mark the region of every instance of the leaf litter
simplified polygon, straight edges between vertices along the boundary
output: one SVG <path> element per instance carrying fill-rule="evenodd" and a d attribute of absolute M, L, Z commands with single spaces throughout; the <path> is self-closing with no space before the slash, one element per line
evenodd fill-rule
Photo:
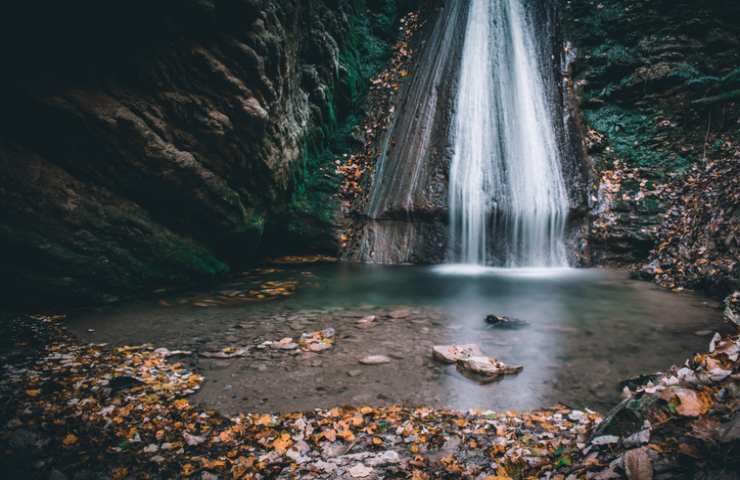
<path fill-rule="evenodd" d="M 147 345 L 110 348 L 102 344 L 80 344 L 67 333 L 60 317 L 19 318 L 44 346 L 34 355 L 4 363 L 0 387 L 4 414 L 0 444 L 4 453 L 13 452 L 23 435 L 38 439 L 25 446 L 34 452 L 36 471 L 93 472 L 108 478 L 509 478 L 608 478 L 609 471 L 619 475 L 688 458 L 697 463 L 709 457 L 705 450 L 717 446 L 716 432 L 724 432 L 724 445 L 737 446 L 737 434 L 724 423 L 737 410 L 738 398 L 729 390 L 740 378 L 738 359 L 740 336 L 714 336 L 709 353 L 695 355 L 682 366 L 656 376 L 647 383 L 627 391 L 628 398 L 603 420 L 596 412 L 562 406 L 526 412 L 459 411 L 433 408 L 351 406 L 289 414 L 241 413 L 230 418 L 192 403 L 187 398 L 201 387 L 204 377 L 178 363 L 172 351 Z M 306 348 L 335 336 L 325 330 L 303 335 L 296 343 Z M 615 418 L 628 407 L 640 418 L 631 429 L 618 430 Z M 110 388 L 117 379 L 129 379 L 119 389 Z M 475 358 L 475 349 L 470 347 L 463 359 Z"/>

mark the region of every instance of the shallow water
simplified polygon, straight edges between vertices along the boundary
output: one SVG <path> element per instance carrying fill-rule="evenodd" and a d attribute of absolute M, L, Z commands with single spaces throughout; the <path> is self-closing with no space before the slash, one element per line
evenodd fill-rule
<path fill-rule="evenodd" d="M 503 269 L 463 266 L 419 267 L 332 265 L 292 266 L 268 278 L 300 278 L 301 286 L 293 297 L 276 301 L 200 308 L 185 304 L 167 308 L 153 301 L 102 309 L 69 318 L 71 329 L 85 340 L 127 344 L 150 342 L 158 346 L 205 351 L 232 345 L 252 345 L 330 326 L 337 330 L 336 347 L 321 354 L 255 351 L 245 358 L 214 361 L 191 357 L 191 365 L 205 373 L 207 381 L 198 399 L 223 410 L 301 410 L 350 403 L 386 404 L 399 402 L 459 408 L 526 409 L 548 406 L 558 402 L 604 410 L 619 399 L 619 381 L 635 375 L 664 369 L 707 347 L 712 329 L 721 325 L 717 306 L 695 294 L 666 292 L 648 283 L 629 280 L 623 271 L 556 269 Z M 460 375 L 453 366 L 439 365 L 431 359 L 431 346 L 437 343 L 479 343 L 484 352 L 508 363 L 524 365 L 523 373 L 482 386 Z M 483 321 L 490 312 L 523 319 L 530 325 L 518 330 L 493 329 Z M 360 366 L 357 359 L 369 354 L 392 355 L 390 365 Z M 370 329 L 359 328 L 355 322 L 366 314 L 378 314 L 378 324 Z M 400 305 L 412 309 L 408 318 L 393 319 L 384 315 Z"/>

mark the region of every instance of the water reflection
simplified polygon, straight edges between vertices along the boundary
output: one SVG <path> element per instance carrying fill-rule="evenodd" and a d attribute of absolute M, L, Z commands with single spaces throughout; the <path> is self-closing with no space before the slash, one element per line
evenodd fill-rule
<path fill-rule="evenodd" d="M 693 352 L 706 349 L 711 329 L 719 327 L 720 310 L 708 307 L 699 296 L 662 291 L 648 283 L 628 280 L 626 273 L 600 270 L 477 269 L 470 271 L 453 266 L 419 267 L 350 265 L 305 265 L 270 274 L 277 278 L 300 279 L 301 286 L 293 297 L 279 301 L 217 306 L 202 308 L 171 299 L 169 308 L 154 302 L 101 309 L 68 321 L 71 329 L 90 341 L 123 344 L 152 343 L 174 349 L 210 349 L 296 335 L 305 330 L 334 326 L 339 334 L 336 349 L 321 355 L 319 366 L 301 357 L 275 353 L 263 370 L 249 369 L 256 360 L 250 357 L 206 372 L 210 380 L 203 392 L 204 400 L 229 402 L 226 408 L 245 408 L 239 399 L 246 397 L 254 408 L 262 408 L 262 381 L 268 381 L 275 387 L 268 404 L 275 410 L 323 408 L 344 402 L 405 403 L 463 408 L 528 409 L 564 402 L 573 406 L 606 409 L 619 399 L 619 381 L 637 374 L 656 371 L 681 362 Z M 505 362 L 525 366 L 521 373 L 484 386 L 461 376 L 454 366 L 441 366 L 431 359 L 432 344 L 479 343 L 485 352 Z M 413 314 L 395 319 L 384 317 L 368 331 L 357 326 L 357 320 L 378 308 L 406 306 Z M 495 313 L 517 318 L 529 323 L 522 329 L 496 329 L 485 323 L 485 316 Z M 392 364 L 360 368 L 357 360 L 368 354 L 395 354 Z M 207 296 L 233 288 L 251 288 L 237 278 L 232 284 L 195 295 Z M 351 376 L 347 373 L 359 368 L 361 373 Z M 223 390 L 228 383 L 234 390 Z"/>
<path fill-rule="evenodd" d="M 629 280 L 626 273 L 601 270 L 564 269 L 506 269 L 465 265 L 447 265 L 432 267 L 389 267 L 345 265 L 316 271 L 324 281 L 320 295 L 305 292 L 292 301 L 320 305 L 420 305 L 441 307 L 450 313 L 443 341 L 451 343 L 478 343 L 486 353 L 509 363 L 525 365 L 522 373 L 488 385 L 479 385 L 463 377 L 451 366 L 443 377 L 442 396 L 446 404 L 459 408 L 529 409 L 563 401 L 576 406 L 607 406 L 619 397 L 618 382 L 632 375 L 661 369 L 683 360 L 691 353 L 705 347 L 706 339 L 696 336 L 694 331 L 716 326 L 717 312 L 702 305 L 699 297 L 662 291 L 648 283 Z M 492 312 L 526 320 L 530 326 L 519 330 L 503 330 L 490 327 L 483 319 Z"/>

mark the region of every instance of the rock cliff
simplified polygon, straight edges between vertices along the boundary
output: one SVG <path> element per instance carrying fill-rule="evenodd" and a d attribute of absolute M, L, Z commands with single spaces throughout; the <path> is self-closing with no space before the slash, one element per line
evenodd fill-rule
<path fill-rule="evenodd" d="M 642 273 L 668 287 L 708 288 L 722 294 L 736 288 L 740 250 L 740 200 L 736 178 L 738 174 L 740 126 L 740 6 L 734 2 L 685 0 L 675 1 L 605 1 L 573 0 L 563 4 L 562 25 L 569 55 L 573 55 L 572 82 L 579 101 L 581 137 L 592 168 L 593 181 L 590 194 L 591 224 L 584 253 L 595 263 L 650 264 Z"/>
<path fill-rule="evenodd" d="M 332 222 L 336 208 L 330 198 L 337 184 L 332 169 L 326 168 L 334 143 L 347 138 L 369 76 L 384 63 L 403 1 L 188 0 L 184 1 L 105 3 L 85 1 L 62 5 L 31 1 L 11 8 L 3 16 L 2 48 L 7 68 L 0 86 L 3 106 L 0 134 L 0 274 L 7 282 L 2 294 L 14 302 L 100 301 L 164 285 L 213 277 L 273 249 L 335 250 Z"/>

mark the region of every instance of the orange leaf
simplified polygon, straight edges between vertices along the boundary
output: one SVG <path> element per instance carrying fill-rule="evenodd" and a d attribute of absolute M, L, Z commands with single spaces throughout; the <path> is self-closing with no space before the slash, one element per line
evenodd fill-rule
<path fill-rule="evenodd" d="M 124 467 L 120 467 L 113 470 L 112 474 L 112 478 L 115 480 L 121 480 L 125 478 L 128 474 L 128 469 Z"/>
<path fill-rule="evenodd" d="M 355 440 L 355 436 L 352 431 L 347 429 L 337 433 L 337 435 L 343 439 L 348 442 L 354 441 Z"/>
<path fill-rule="evenodd" d="M 195 467 L 191 464 L 187 463 L 181 466 L 181 474 L 186 477 L 188 477 L 191 475 L 195 472 Z"/>
<path fill-rule="evenodd" d="M 281 454 L 285 452 L 292 446 L 293 442 L 290 435 L 286 433 L 282 433 L 273 443 L 272 446 L 277 452 Z"/>
<path fill-rule="evenodd" d="M 63 440 L 63 445 L 66 446 L 70 446 L 78 443 L 79 440 L 78 437 L 73 434 L 69 433 L 71 434 L 66 435 Z"/>
<path fill-rule="evenodd" d="M 269 415 L 262 415 L 260 416 L 254 420 L 254 424 L 260 426 L 268 426 L 272 424 L 272 417 Z"/>

